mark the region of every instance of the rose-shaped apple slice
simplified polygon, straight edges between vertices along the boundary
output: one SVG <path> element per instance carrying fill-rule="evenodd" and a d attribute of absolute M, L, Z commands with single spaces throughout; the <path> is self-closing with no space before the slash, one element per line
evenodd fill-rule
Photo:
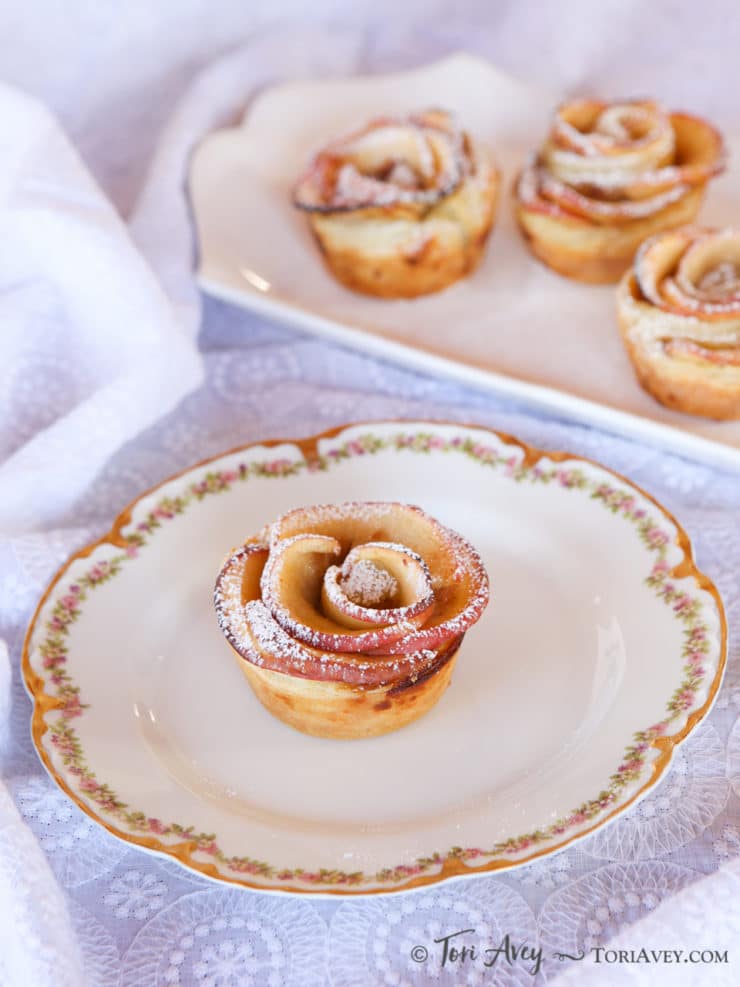
<path fill-rule="evenodd" d="M 434 599 L 421 608 L 401 607 L 401 619 L 394 619 L 393 611 L 377 610 L 380 619 L 358 621 L 354 630 L 339 607 L 340 621 L 325 613 L 321 601 L 327 567 L 327 557 L 340 555 L 342 549 L 339 540 L 329 536 L 306 533 L 283 539 L 273 546 L 261 577 L 262 600 L 279 624 L 292 636 L 308 644 L 335 652 L 365 652 L 375 650 L 398 641 L 425 621 Z"/>
<path fill-rule="evenodd" d="M 674 278 L 668 278 L 663 287 L 663 292 L 668 301 L 678 309 L 699 312 L 704 318 L 717 319 L 736 318 L 740 312 L 740 234 L 732 230 L 713 233 L 700 233 L 687 248 L 680 261 Z"/>
<path fill-rule="evenodd" d="M 378 118 L 356 133 L 332 142 L 318 153 L 294 189 L 294 205 L 308 212 L 349 212 L 371 208 L 405 207 L 412 214 L 421 214 L 432 205 L 452 193 L 463 179 L 465 159 L 462 135 L 453 124 L 449 115 L 441 111 L 432 111 L 405 118 Z"/>
<path fill-rule="evenodd" d="M 737 318 L 740 313 L 740 234 L 729 231 L 716 233 L 694 229 L 684 229 L 656 236 L 646 241 L 639 250 L 636 260 L 636 277 L 643 296 L 654 305 L 680 315 L 697 316 L 711 321 Z"/>
<path fill-rule="evenodd" d="M 654 103 L 609 104 L 586 100 L 565 105 L 558 112 L 550 136 L 542 151 L 542 162 L 553 177 L 586 191 L 590 185 L 606 192 L 619 192 L 619 199 L 635 200 L 654 197 L 677 185 L 690 186 L 703 183 L 723 169 L 725 161 L 724 145 L 720 134 L 704 120 L 682 113 L 668 114 Z"/>
<path fill-rule="evenodd" d="M 664 307 L 666 303 L 661 291 L 662 282 L 668 274 L 674 271 L 691 238 L 689 230 L 677 230 L 658 234 L 646 240 L 639 249 L 635 258 L 635 274 L 642 296 L 655 306 Z"/>
<path fill-rule="evenodd" d="M 280 626 L 261 601 L 250 601 L 243 610 L 249 633 L 247 650 L 241 653 L 255 664 L 280 672 L 305 678 L 343 682 L 350 685 L 377 686 L 408 680 L 416 681 L 434 668 L 438 668 L 458 649 L 464 634 L 446 643 L 444 647 L 436 649 L 423 649 L 408 654 L 372 656 L 361 654 L 326 651 L 297 641 Z"/>
<path fill-rule="evenodd" d="M 555 177 L 543 169 L 539 170 L 538 177 L 540 190 L 546 198 L 569 213 L 603 224 L 639 219 L 652 215 L 681 198 L 691 189 L 688 184 L 676 184 L 651 197 L 637 198 L 626 197 L 612 201 L 590 195 L 580 191 L 575 187 Z M 620 193 L 626 194 L 626 189 L 620 189 Z"/>
<path fill-rule="evenodd" d="M 322 587 L 322 607 L 325 614 L 339 624 L 354 629 L 413 620 L 421 624 L 429 618 L 434 607 L 434 593 L 428 568 L 421 557 L 406 546 L 385 542 L 370 542 L 356 547 L 350 551 L 341 567 L 332 566 L 326 571 Z"/>
<path fill-rule="evenodd" d="M 244 604 L 251 600 L 260 600 L 260 580 L 269 552 L 268 547 L 260 541 L 244 544 L 234 552 L 221 569 L 214 589 L 214 602 L 220 627 L 229 642 L 239 652 L 242 642 L 248 632 L 244 612 Z"/>
<path fill-rule="evenodd" d="M 687 339 L 670 339 L 664 345 L 664 352 L 671 357 L 696 361 L 719 367 L 740 367 L 740 346 L 719 346 L 715 348 L 704 346 Z"/>
<path fill-rule="evenodd" d="M 672 161 L 675 143 L 674 133 L 669 116 L 654 103 L 626 104 L 609 104 L 586 100 L 564 105 L 557 113 L 552 131 L 552 137 L 543 150 L 543 160 L 553 175 L 570 184 L 599 184 L 603 181 L 613 181 L 615 168 L 620 169 L 624 176 L 660 167 Z"/>
<path fill-rule="evenodd" d="M 350 503 L 300 508 L 285 515 L 272 526 L 270 537 L 270 557 L 262 578 L 263 599 L 275 618 L 290 635 L 310 645 L 331 651 L 366 652 L 377 654 L 404 654 L 427 648 L 434 649 L 459 636 L 479 618 L 489 599 L 488 579 L 480 557 L 470 544 L 458 534 L 444 527 L 418 508 L 398 503 Z M 293 579 L 294 547 L 298 537 L 319 533 L 337 540 L 345 552 L 367 543 L 387 542 L 407 547 L 424 561 L 429 570 L 435 608 L 428 617 L 424 611 L 393 624 L 367 631 L 353 630 L 329 618 L 320 606 L 321 580 L 315 573 L 307 580 L 298 573 Z"/>
<path fill-rule="evenodd" d="M 241 657 L 259 667 L 308 679 L 333 681 L 372 687 L 407 681 L 417 681 L 441 666 L 454 655 L 462 640 L 463 635 L 439 649 L 424 649 L 410 654 L 386 656 L 373 656 L 327 652 L 298 642 L 280 626 L 259 598 L 259 580 L 267 555 L 267 549 L 258 543 L 239 548 L 222 567 L 215 589 L 216 610 L 220 626 L 230 644 Z"/>

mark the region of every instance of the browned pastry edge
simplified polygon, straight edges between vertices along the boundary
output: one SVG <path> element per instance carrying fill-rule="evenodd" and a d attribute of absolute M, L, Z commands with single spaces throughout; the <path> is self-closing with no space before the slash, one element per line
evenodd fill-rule
<path fill-rule="evenodd" d="M 327 267 L 332 275 L 350 290 L 364 294 L 388 299 L 397 298 L 412 298 L 440 291 L 473 272 L 481 261 L 496 215 L 500 184 L 498 171 L 491 166 L 490 179 L 483 192 L 480 217 L 472 217 L 477 225 L 471 236 L 466 229 L 462 248 L 451 249 L 432 232 L 414 252 L 395 251 L 369 257 L 360 249 L 336 246 L 325 232 L 331 217 L 309 215 L 309 224 Z"/>
<path fill-rule="evenodd" d="M 704 191 L 703 186 L 694 188 L 678 201 L 667 206 L 653 216 L 612 227 L 604 224 L 594 224 L 574 216 L 555 217 L 522 205 L 516 194 L 517 179 L 513 192 L 517 222 L 531 252 L 546 265 L 559 274 L 581 282 L 603 284 L 617 282 L 629 267 L 640 244 L 648 237 L 659 231 L 681 226 L 693 221 L 700 207 Z"/>
<path fill-rule="evenodd" d="M 293 728 L 307 734 L 332 739 L 356 739 L 381 735 L 401 728 L 426 714 L 437 702 L 449 685 L 462 638 L 458 638 L 452 646 L 441 652 L 435 665 L 417 679 L 373 688 L 363 688 L 329 680 L 306 679 L 259 667 L 244 659 L 235 652 L 241 669 L 259 700 L 268 711 Z"/>
<path fill-rule="evenodd" d="M 681 412 L 717 420 L 740 420 L 740 386 L 737 381 L 740 374 L 734 373 L 734 384 L 725 369 L 698 360 L 678 359 L 658 351 L 654 353 L 632 336 L 636 318 L 627 316 L 622 303 L 618 302 L 618 321 L 624 345 L 641 386 L 664 406 Z M 618 299 L 626 291 L 639 298 L 639 292 L 633 274 L 626 274 L 618 294 Z"/>

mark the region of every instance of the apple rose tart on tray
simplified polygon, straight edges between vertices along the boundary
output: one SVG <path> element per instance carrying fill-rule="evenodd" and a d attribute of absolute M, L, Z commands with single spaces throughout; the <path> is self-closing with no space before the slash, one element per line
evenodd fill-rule
<path fill-rule="evenodd" d="M 667 113 L 657 103 L 646 101 L 604 103 L 593 100 L 580 100 L 563 105 L 557 112 L 549 134 L 541 150 L 522 171 L 515 185 L 515 204 L 518 223 L 534 255 L 560 274 L 582 281 L 600 283 L 617 281 L 628 267 L 640 243 L 650 235 L 694 221 L 708 180 L 724 168 L 724 146 L 720 134 L 705 120 L 683 113 Z"/>
<path fill-rule="evenodd" d="M 664 405 L 681 411 L 716 419 L 740 419 L 740 231 L 686 228 L 656 235 L 642 245 L 630 270 L 625 274 L 618 288 L 618 317 L 625 345 L 641 385 Z"/>
<path fill-rule="evenodd" d="M 335 738 L 369 737 L 396 730 L 423 715 L 436 703 L 448 685 L 465 632 L 480 618 L 489 600 L 489 580 L 477 551 L 463 538 L 416 507 L 395 503 L 351 503 L 298 508 L 283 516 L 229 555 L 216 580 L 215 601 L 219 624 L 257 698 L 274 715 L 296 729 L 317 736 Z"/>
<path fill-rule="evenodd" d="M 294 188 L 294 205 L 305 212 L 328 269 L 340 282 L 354 291 L 387 298 L 409 298 L 441 290 L 474 270 L 481 258 L 495 215 L 499 185 L 499 174 L 488 156 L 446 111 L 432 110 L 408 116 L 376 118 L 357 132 L 331 142 L 316 155 Z"/>

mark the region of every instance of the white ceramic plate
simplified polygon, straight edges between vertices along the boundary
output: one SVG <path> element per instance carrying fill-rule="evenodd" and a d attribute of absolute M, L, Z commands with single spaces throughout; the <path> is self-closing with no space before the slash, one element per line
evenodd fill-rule
<path fill-rule="evenodd" d="M 717 423 L 664 409 L 638 386 L 616 326 L 615 288 L 577 284 L 554 274 L 531 258 L 514 224 L 508 190 L 528 152 L 540 144 L 559 94 L 546 94 L 514 81 L 477 57 L 456 55 L 423 68 L 402 74 L 281 85 L 256 97 L 240 127 L 214 133 L 201 144 L 191 162 L 190 189 L 199 245 L 199 281 L 205 291 L 309 332 L 423 370 L 445 374 L 549 410 L 725 467 L 740 468 L 740 422 Z M 330 138 L 378 114 L 415 110 L 435 104 L 454 110 L 468 129 L 490 146 L 503 170 L 505 191 L 486 257 L 478 272 L 441 293 L 407 302 L 367 298 L 344 289 L 326 272 L 303 217 L 291 205 L 291 188 L 313 152 Z M 709 224 L 740 223 L 740 146 L 734 148 L 728 173 L 711 184 L 700 220 Z"/>
<path fill-rule="evenodd" d="M 707 711 L 719 686 L 725 659 L 726 627 L 718 592 L 694 567 L 687 537 L 665 511 L 645 494 L 600 466 L 566 455 L 544 454 L 487 430 L 429 423 L 377 423 L 346 428 L 317 439 L 249 446 L 192 469 L 143 496 L 120 516 L 107 536 L 66 563 L 42 601 L 26 640 L 23 671 L 34 701 L 33 736 L 42 759 L 56 780 L 88 814 L 125 840 L 171 855 L 203 874 L 268 890 L 363 892 L 394 891 L 455 876 L 514 866 L 567 845 L 621 812 L 656 782 L 670 761 L 672 751 Z M 322 740 L 299 734 L 267 714 L 253 695 L 217 625 L 212 602 L 213 583 L 226 552 L 280 513 L 295 506 L 352 499 L 397 500 L 417 504 L 470 539 L 481 552 L 492 580 L 492 603 L 465 640 L 451 686 L 431 713 L 397 733 L 362 741 Z"/>

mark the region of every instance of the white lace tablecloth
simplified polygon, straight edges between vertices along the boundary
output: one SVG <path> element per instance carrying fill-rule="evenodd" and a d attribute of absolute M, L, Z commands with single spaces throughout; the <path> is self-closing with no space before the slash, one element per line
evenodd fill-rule
<path fill-rule="evenodd" d="M 225 3 L 221 22 L 197 0 L 145 14 L 94 11 L 80 1 L 46 11 L 55 23 L 42 30 L 20 11 L 1 29 L 5 76 L 52 104 L 108 194 L 130 222 L 121 224 L 48 118 L 10 92 L 0 103 L 3 243 L 14 248 L 0 259 L 0 382 L 0 638 L 0 763 L 0 986 L 5 987 L 171 985 L 276 987 L 535 983 L 528 962 L 441 968 L 431 941 L 453 930 L 471 928 L 484 945 L 527 942 L 544 950 L 537 982 L 734 984 L 740 976 L 740 479 L 596 431 L 534 416 L 508 402 L 396 368 L 304 337 L 213 301 L 199 299 L 190 275 L 192 247 L 180 183 L 188 150 L 197 136 L 234 114 L 255 87 L 271 77 L 411 63 L 465 41 L 510 68 L 569 89 L 594 80 L 622 91 L 657 87 L 654 66 L 630 77 L 627 56 L 639 15 L 660 39 L 681 13 L 676 4 L 609 4 L 615 24 L 587 29 L 564 5 L 559 20 L 541 12 L 529 21 L 512 2 L 488 17 L 488 4 L 463 4 L 468 26 L 443 20 L 443 3 L 411 4 L 390 23 L 358 4 L 365 31 L 343 31 L 341 4 L 323 4 L 330 29 L 266 32 L 199 75 L 165 129 L 164 122 L 197 67 L 262 23 L 301 10 L 297 4 L 255 9 L 249 22 L 236 3 Z M 347 900 L 264 895 L 218 885 L 118 841 L 87 819 L 47 778 L 29 740 L 30 705 L 18 673 L 23 630 L 47 581 L 71 551 L 103 532 L 118 509 L 145 488 L 202 457 L 260 438 L 308 434 L 351 420 L 405 416 L 457 419 L 490 425 L 547 448 L 564 448 L 601 460 L 646 488 L 675 513 L 694 539 L 699 565 L 716 581 L 726 603 L 732 642 L 726 679 L 714 711 L 678 753 L 666 780 L 637 807 L 575 847 L 522 869 L 400 896 Z M 683 47 L 688 65 L 706 65 L 688 102 L 727 115 L 734 84 L 715 94 L 706 53 L 727 34 L 718 73 L 734 64 L 732 7 L 721 29 L 709 18 Z M 558 961 L 555 956 L 609 943 L 616 949 L 729 949 L 729 964 L 691 967 Z M 533 43 L 557 30 L 563 43 L 548 70 L 527 60 L 515 40 L 529 29 Z M 664 74 L 660 92 L 666 99 L 687 89 L 682 73 Z M 115 33 L 119 15 L 139 53 L 137 58 Z M 426 962 L 411 957 L 415 943 L 430 947 Z M 88 265 L 86 278 L 75 279 L 81 256 Z M 29 140 L 29 154 L 13 156 L 21 140 Z M 30 66 L 30 51 L 46 55 Z"/>

